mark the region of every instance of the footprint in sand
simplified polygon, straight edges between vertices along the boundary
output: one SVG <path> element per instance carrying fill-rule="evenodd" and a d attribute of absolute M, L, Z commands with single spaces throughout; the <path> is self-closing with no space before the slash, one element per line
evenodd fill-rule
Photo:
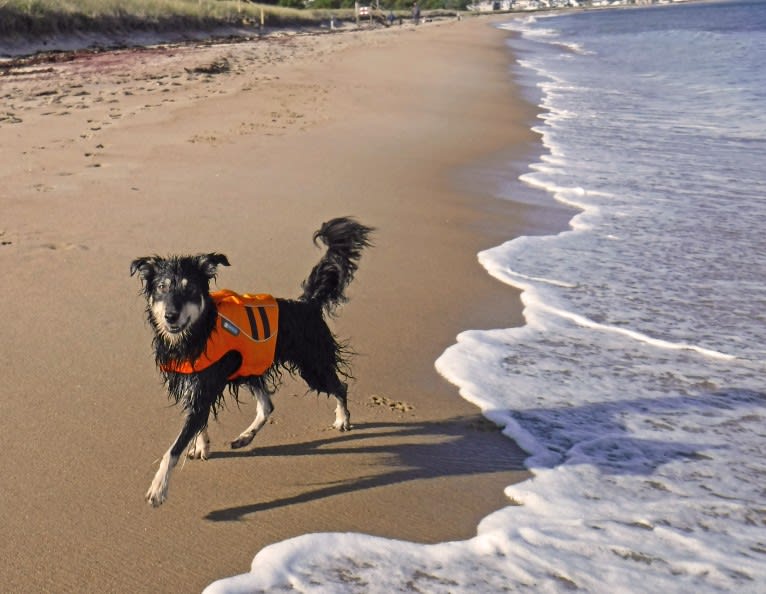
<path fill-rule="evenodd" d="M 212 145 L 218 145 L 222 143 L 222 139 L 214 134 L 196 134 L 190 138 L 188 142 L 195 144 L 200 143 L 204 143 Z"/>
<path fill-rule="evenodd" d="M 372 395 L 369 400 L 371 406 L 377 406 L 387 408 L 393 412 L 405 413 L 414 410 L 414 406 L 405 402 L 392 400 L 385 396 L 379 395 Z"/>
<path fill-rule="evenodd" d="M 66 242 L 59 242 L 57 243 L 44 243 L 39 246 L 40 249 L 52 251 L 66 251 L 77 250 L 86 251 L 89 249 L 86 245 Z"/>
<path fill-rule="evenodd" d="M 0 115 L 0 123 L 5 123 L 16 124 L 21 123 L 24 121 L 13 113 L 7 113 Z"/>

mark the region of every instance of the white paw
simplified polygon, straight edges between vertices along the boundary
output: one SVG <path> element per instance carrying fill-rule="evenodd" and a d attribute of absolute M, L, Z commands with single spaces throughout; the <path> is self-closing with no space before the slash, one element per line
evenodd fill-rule
<path fill-rule="evenodd" d="M 210 455 L 210 439 L 205 435 L 199 433 L 189 448 L 187 455 L 189 458 L 194 459 L 207 460 Z"/>
<path fill-rule="evenodd" d="M 160 466 L 152 481 L 149 489 L 146 494 L 145 498 L 152 507 L 158 507 L 166 501 L 167 497 L 170 474 L 178 459 L 173 458 L 166 454 L 161 461 Z"/>
<path fill-rule="evenodd" d="M 335 410 L 335 420 L 333 424 L 333 428 L 342 432 L 351 430 L 350 415 L 347 408 L 343 405 L 339 403 Z"/>
<path fill-rule="evenodd" d="M 255 432 L 247 432 L 242 434 L 236 439 L 232 441 L 230 445 L 232 449 L 238 449 L 246 446 L 250 444 L 253 440 L 255 436 Z"/>
<path fill-rule="evenodd" d="M 337 419 L 333 424 L 333 428 L 342 432 L 351 430 L 351 425 L 349 419 Z"/>
<path fill-rule="evenodd" d="M 158 507 L 166 501 L 167 497 L 168 485 L 166 481 L 162 484 L 158 484 L 156 477 L 146 494 L 145 498 L 152 507 Z"/>

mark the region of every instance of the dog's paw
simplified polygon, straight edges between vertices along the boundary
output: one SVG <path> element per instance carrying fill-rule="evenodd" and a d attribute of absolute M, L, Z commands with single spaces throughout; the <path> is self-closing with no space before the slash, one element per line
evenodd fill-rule
<path fill-rule="evenodd" d="M 153 483 L 147 492 L 145 497 L 147 501 L 152 507 L 157 508 L 165 502 L 167 498 L 167 486 L 158 488 Z"/>
<path fill-rule="evenodd" d="M 160 468 L 153 479 L 149 489 L 144 497 L 150 505 L 155 508 L 160 506 L 166 501 L 168 492 L 169 476 L 170 473 L 166 462 L 163 458 Z"/>
<path fill-rule="evenodd" d="M 187 452 L 187 458 L 194 459 L 207 460 L 210 455 L 210 440 L 200 433 L 192 443 Z"/>
<path fill-rule="evenodd" d="M 351 430 L 351 425 L 349 419 L 337 419 L 333 424 L 333 428 L 342 432 L 349 431 Z"/>
<path fill-rule="evenodd" d="M 233 440 L 230 444 L 231 449 L 239 449 L 248 445 L 252 442 L 255 436 L 255 432 L 251 434 L 247 433 L 239 435 L 235 440 Z"/>
<path fill-rule="evenodd" d="M 333 424 L 333 428 L 339 431 L 343 432 L 351 430 L 350 415 L 348 410 L 343 403 L 339 403 L 335 410 L 335 420 Z"/>
<path fill-rule="evenodd" d="M 202 449 L 193 446 L 189 448 L 187 454 L 187 458 L 191 459 L 200 460 L 204 461 L 209 459 L 209 448 Z"/>

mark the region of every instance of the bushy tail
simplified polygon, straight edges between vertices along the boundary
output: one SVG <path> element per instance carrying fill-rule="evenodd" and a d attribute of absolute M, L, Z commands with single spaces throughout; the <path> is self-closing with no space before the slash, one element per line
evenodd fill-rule
<path fill-rule="evenodd" d="M 371 245 L 369 237 L 374 229 L 360 224 L 352 218 L 342 217 L 325 222 L 313 237 L 314 243 L 320 240 L 328 247 L 327 251 L 310 273 L 302 285 L 303 293 L 301 300 L 315 303 L 325 309 L 329 314 L 333 314 L 337 306 L 347 301 L 345 290 L 352 280 L 357 269 L 362 249 Z"/>

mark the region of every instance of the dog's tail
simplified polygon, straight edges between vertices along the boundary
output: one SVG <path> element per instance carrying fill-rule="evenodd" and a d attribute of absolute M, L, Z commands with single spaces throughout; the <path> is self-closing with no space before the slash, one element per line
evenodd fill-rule
<path fill-rule="evenodd" d="M 371 245 L 369 238 L 374 229 L 363 225 L 351 218 L 341 217 L 325 222 L 319 230 L 314 233 L 313 240 L 316 245 L 319 239 L 327 246 L 327 251 L 310 273 L 302 285 L 303 293 L 301 300 L 314 303 L 325 309 L 326 313 L 333 314 L 337 306 L 348 301 L 344 291 L 352 280 L 357 269 L 362 249 Z"/>

